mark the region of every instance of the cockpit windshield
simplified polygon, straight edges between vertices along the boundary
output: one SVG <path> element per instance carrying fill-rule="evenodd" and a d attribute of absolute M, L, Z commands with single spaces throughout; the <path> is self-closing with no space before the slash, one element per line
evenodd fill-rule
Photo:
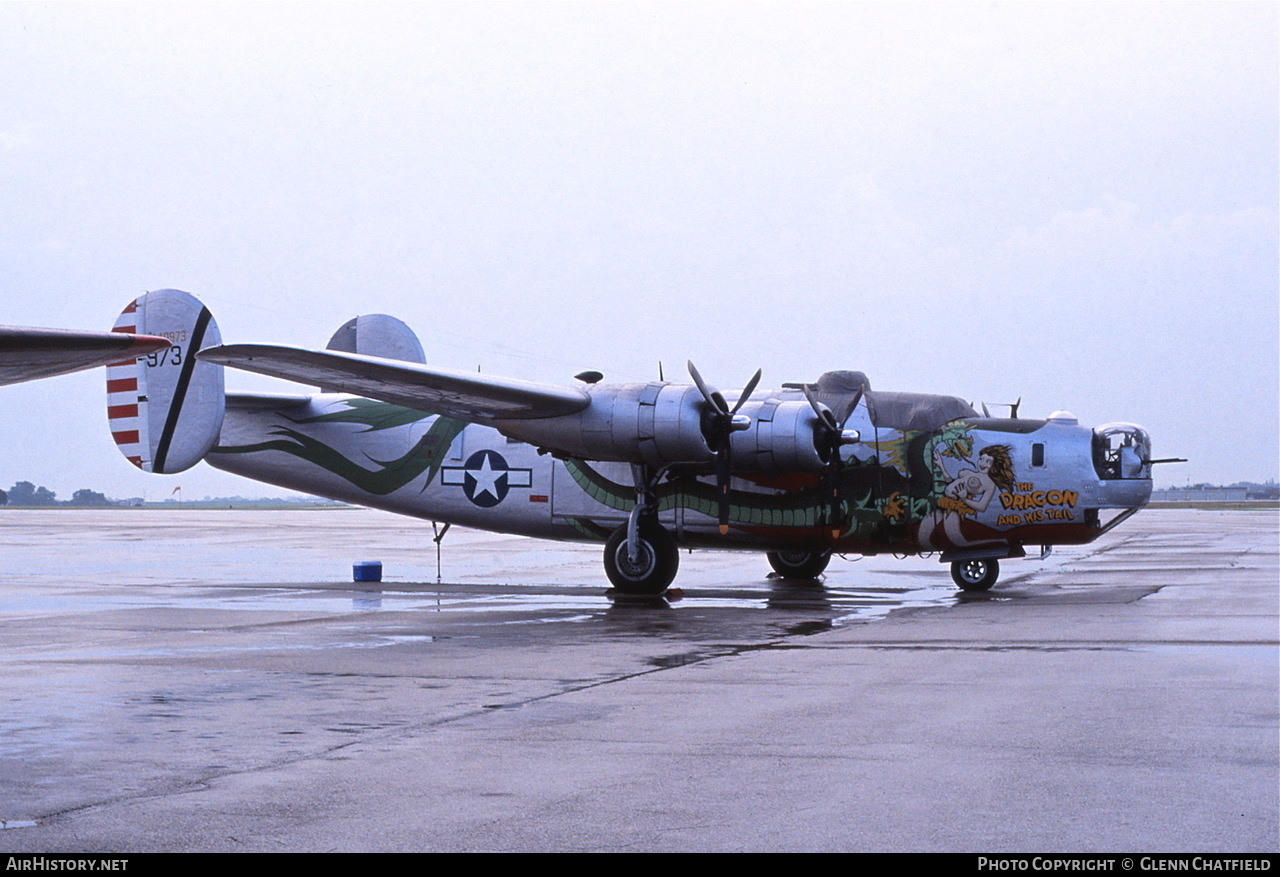
<path fill-rule="evenodd" d="M 1103 479 L 1149 479 L 1151 475 L 1151 445 L 1149 436 L 1145 430 L 1136 425 L 1124 423 L 1112 423 L 1094 428 L 1093 451 L 1094 465 L 1099 477 Z"/>

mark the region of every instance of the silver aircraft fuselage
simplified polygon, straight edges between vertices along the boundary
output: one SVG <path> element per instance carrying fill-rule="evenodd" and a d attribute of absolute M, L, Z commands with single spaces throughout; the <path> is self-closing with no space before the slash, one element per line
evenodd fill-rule
<path fill-rule="evenodd" d="M 861 439 L 844 450 L 835 491 L 819 472 L 737 473 L 731 480 L 728 533 L 718 531 L 714 477 L 706 467 L 673 470 L 657 488 L 658 520 L 685 546 L 856 553 L 962 551 L 973 546 L 1002 548 L 1005 556 L 1019 556 L 1022 546 L 1088 542 L 1146 503 L 1150 495 L 1149 439 L 1139 427 L 1123 424 L 1088 430 L 1066 414 L 1044 420 L 963 416 L 928 429 L 875 422 L 866 403 L 848 418 Z M 630 465 L 549 454 L 486 426 L 351 396 L 324 394 L 306 397 L 229 396 L 219 441 L 205 459 L 219 469 L 290 489 L 430 520 L 548 539 L 602 541 L 626 520 L 637 499 Z M 795 399 L 795 391 L 773 390 L 761 404 Z"/>

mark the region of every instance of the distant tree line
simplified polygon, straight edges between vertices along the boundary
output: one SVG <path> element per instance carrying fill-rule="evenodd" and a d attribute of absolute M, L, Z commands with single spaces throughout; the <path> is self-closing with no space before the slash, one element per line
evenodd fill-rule
<path fill-rule="evenodd" d="M 103 493 L 84 488 L 76 490 L 70 500 L 59 502 L 56 497 L 56 493 L 43 486 L 38 486 L 28 481 L 19 481 L 6 491 L 0 490 L 0 505 L 35 506 L 69 505 L 74 506 L 104 506 L 114 504 Z"/>
<path fill-rule="evenodd" d="M 0 489 L 0 506 L 44 507 L 57 506 L 63 507 L 144 506 L 153 507 L 158 506 L 189 507 L 193 505 L 243 507 L 248 506 L 277 507 L 295 505 L 331 504 L 339 507 L 345 504 L 332 500 L 304 495 L 280 498 L 208 497 L 192 502 L 176 502 L 172 497 L 148 504 L 142 497 L 134 497 L 122 500 L 110 498 L 100 492 L 84 488 L 75 491 L 70 500 L 59 501 L 55 492 L 43 486 L 36 485 L 29 481 L 19 481 L 6 491 Z"/>

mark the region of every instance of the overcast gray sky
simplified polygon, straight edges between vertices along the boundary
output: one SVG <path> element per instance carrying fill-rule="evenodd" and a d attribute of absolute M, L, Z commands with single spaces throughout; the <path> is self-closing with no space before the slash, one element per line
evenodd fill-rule
<path fill-rule="evenodd" d="M 106 330 L 129 299 L 150 288 L 186 288 L 211 305 L 226 341 L 320 345 L 355 313 L 391 312 L 418 330 L 431 363 L 564 384 L 585 367 L 617 380 L 682 377 L 689 357 L 712 383 L 733 388 L 762 366 L 767 387 L 841 368 L 865 370 L 875 388 L 952 393 L 981 403 L 1022 400 L 1024 417 L 1070 408 L 1086 425 L 1128 419 L 1152 430 L 1158 455 L 1192 458 L 1157 472 L 1158 486 L 1278 475 L 1278 195 L 1280 30 L 1277 3 L 625 4 L 0 4 L 0 323 Z M 102 371 L 4 388 L 0 395 L 0 487 L 31 479 L 67 497 L 82 486 L 121 496 L 275 495 L 278 491 L 201 467 L 165 478 L 140 474 L 115 451 L 106 426 Z M 232 389 L 281 389 L 288 385 L 231 372 Z"/>

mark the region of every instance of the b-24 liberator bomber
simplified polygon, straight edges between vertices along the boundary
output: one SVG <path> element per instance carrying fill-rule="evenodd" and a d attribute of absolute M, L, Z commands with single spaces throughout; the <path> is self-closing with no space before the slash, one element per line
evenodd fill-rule
<path fill-rule="evenodd" d="M 137 298 L 122 312 L 115 331 L 165 336 L 172 347 L 107 369 L 111 432 L 124 456 L 144 471 L 175 474 L 204 460 L 216 468 L 282 487 L 438 522 L 539 538 L 603 542 L 605 575 L 621 593 L 660 594 L 674 581 L 682 548 L 759 550 L 783 577 L 816 578 L 835 554 L 939 555 L 962 590 L 987 590 L 996 582 L 1001 559 L 1027 557 L 1028 547 L 1089 543 L 1144 507 L 1152 490 L 1151 440 L 1140 426 L 1116 422 L 1090 429 L 1062 410 L 1042 419 L 992 416 L 955 396 L 875 390 L 860 371 L 828 371 L 815 381 L 762 390 L 759 371 L 737 393 L 716 390 L 689 363 L 690 382 L 605 383 L 598 372 L 579 373 L 580 386 L 554 386 L 427 366 L 419 339 L 400 320 L 378 314 L 355 317 L 336 332 L 325 350 L 255 344 L 223 345 L 210 311 L 187 292 L 160 289 Z M 295 394 L 226 393 L 223 372 L 227 366 L 319 388 Z"/>

